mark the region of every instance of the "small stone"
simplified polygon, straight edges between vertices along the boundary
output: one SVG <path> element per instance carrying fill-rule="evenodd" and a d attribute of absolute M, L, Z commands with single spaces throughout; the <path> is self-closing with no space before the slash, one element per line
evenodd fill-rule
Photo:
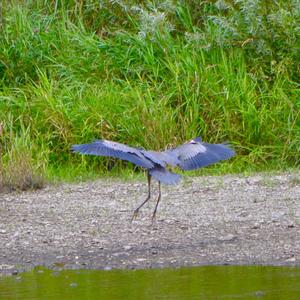
<path fill-rule="evenodd" d="M 296 226 L 292 223 L 291 223 L 286 226 L 289 228 L 294 228 Z"/>
<path fill-rule="evenodd" d="M 257 291 L 253 294 L 257 297 L 261 297 L 265 296 L 265 292 L 261 291 Z"/>
<path fill-rule="evenodd" d="M 112 270 L 112 267 L 108 266 L 105 266 L 104 269 L 105 271 L 109 271 Z"/>
<path fill-rule="evenodd" d="M 188 230 L 188 226 L 181 225 L 179 228 L 183 230 Z"/>
<path fill-rule="evenodd" d="M 126 250 L 127 251 L 132 249 L 133 248 L 129 245 L 127 245 L 123 247 L 125 251 Z"/>
<path fill-rule="evenodd" d="M 101 241 L 97 239 L 93 239 L 92 242 L 92 243 L 97 244 L 101 242 Z"/>
<path fill-rule="evenodd" d="M 242 212 L 237 216 L 242 217 L 246 217 L 250 214 L 248 212 L 244 211 Z"/>
<path fill-rule="evenodd" d="M 13 269 L 15 266 L 14 265 L 0 264 L 0 270 L 6 270 Z"/>
<path fill-rule="evenodd" d="M 0 229 L 0 234 L 6 234 L 8 232 L 6 230 L 2 229 L 1 231 Z"/>
<path fill-rule="evenodd" d="M 250 228 L 255 229 L 259 229 L 260 228 L 260 224 L 258 223 L 256 223 Z"/>
<path fill-rule="evenodd" d="M 237 237 L 237 236 L 232 234 L 228 234 L 228 235 L 220 237 L 219 240 L 220 241 L 232 241 L 238 238 Z"/>
<path fill-rule="evenodd" d="M 291 257 L 287 259 L 286 258 L 285 262 L 295 262 L 296 260 L 296 258 L 295 257 Z"/>
<path fill-rule="evenodd" d="M 148 259 L 142 258 L 137 258 L 136 261 L 139 262 L 143 262 L 147 260 Z"/>
<path fill-rule="evenodd" d="M 159 220 L 162 221 L 167 224 L 171 224 L 175 221 L 168 219 L 164 219 L 166 220 Z"/>
<path fill-rule="evenodd" d="M 70 283 L 70 287 L 77 287 L 79 285 L 77 283 L 73 282 L 74 283 Z"/>

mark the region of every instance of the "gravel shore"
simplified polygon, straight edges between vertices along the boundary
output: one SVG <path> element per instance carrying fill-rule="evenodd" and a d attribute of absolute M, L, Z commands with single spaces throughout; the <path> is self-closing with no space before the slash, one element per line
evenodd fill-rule
<path fill-rule="evenodd" d="M 247 177 L 241 175 L 213 177 L 185 177 L 181 184 L 174 186 L 162 186 L 162 199 L 158 209 L 156 221 L 152 224 L 151 217 L 156 199 L 157 184 L 154 183 L 153 199 L 144 207 L 136 220 L 130 223 L 133 211 L 147 195 L 147 182 L 126 182 L 106 179 L 88 183 L 52 185 L 38 191 L 4 194 L 0 194 L 0 274 L 15 273 L 41 265 L 51 268 L 89 268 L 106 269 L 119 268 L 124 269 L 162 267 L 192 266 L 212 264 L 255 264 L 300 265 L 300 173 L 295 173 L 263 174 Z"/>

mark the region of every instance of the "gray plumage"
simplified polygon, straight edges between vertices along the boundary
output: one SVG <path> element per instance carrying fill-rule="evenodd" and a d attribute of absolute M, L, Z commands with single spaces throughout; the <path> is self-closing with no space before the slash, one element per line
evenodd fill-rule
<path fill-rule="evenodd" d="M 207 166 L 220 161 L 228 159 L 235 155 L 235 153 L 228 144 L 211 144 L 202 142 L 201 137 L 196 138 L 175 148 L 160 152 L 156 151 L 146 150 L 140 148 L 132 147 L 116 142 L 105 140 L 95 140 L 94 142 L 87 144 L 74 145 L 71 147 L 72 151 L 81 153 L 82 154 L 113 157 L 131 162 L 136 165 L 148 170 L 148 198 L 135 211 L 134 216 L 136 216 L 140 207 L 144 205 L 150 198 L 150 187 L 151 177 L 155 178 L 159 183 L 159 197 L 152 218 L 155 217 L 156 210 L 161 197 L 160 192 L 160 183 L 169 184 L 175 184 L 179 182 L 181 178 L 181 176 L 168 170 L 166 166 L 176 167 L 176 166 L 184 170 L 191 170 Z"/>

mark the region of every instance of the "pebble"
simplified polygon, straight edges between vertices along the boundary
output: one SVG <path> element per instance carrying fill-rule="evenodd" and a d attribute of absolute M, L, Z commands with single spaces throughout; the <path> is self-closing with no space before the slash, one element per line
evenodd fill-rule
<path fill-rule="evenodd" d="M 259 229 L 260 228 L 260 224 L 258 223 L 254 223 L 254 225 L 250 228 L 255 229 Z"/>
<path fill-rule="evenodd" d="M 219 237 L 219 241 L 232 241 L 238 238 L 236 237 L 238 236 L 231 234 L 227 234 L 229 235 L 224 235 L 226 236 Z"/>
<path fill-rule="evenodd" d="M 189 227 L 187 226 L 181 225 L 179 228 L 183 230 L 188 230 Z"/>
<path fill-rule="evenodd" d="M 79 285 L 77 283 L 73 282 L 74 283 L 70 283 L 70 287 L 77 287 Z"/>
<path fill-rule="evenodd" d="M 263 291 L 257 291 L 253 294 L 257 297 L 261 297 L 265 296 L 266 293 Z"/>
<path fill-rule="evenodd" d="M 148 260 L 144 258 L 138 258 L 134 260 L 138 262 L 144 262 Z"/>
<path fill-rule="evenodd" d="M 291 257 L 287 259 L 286 258 L 285 262 L 295 262 L 296 260 L 296 258 L 295 257 Z"/>
<path fill-rule="evenodd" d="M 0 264 L 0 270 L 5 270 L 12 269 L 16 266 L 12 265 L 4 264 Z"/>

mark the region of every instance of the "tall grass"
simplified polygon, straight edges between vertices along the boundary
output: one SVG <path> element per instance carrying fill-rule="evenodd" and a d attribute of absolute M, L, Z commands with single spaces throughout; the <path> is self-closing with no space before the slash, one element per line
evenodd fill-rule
<path fill-rule="evenodd" d="M 0 41 L 0 119 L 3 123 L 3 134 L 0 138 L 3 170 L 10 170 L 12 165 L 19 166 L 15 156 L 25 157 L 30 166 L 25 168 L 39 172 L 64 174 L 63 169 L 73 170 L 75 175 L 81 172 L 88 174 L 100 169 L 102 173 L 113 167 L 118 170 L 123 167 L 123 163 L 70 154 L 70 144 L 87 142 L 95 138 L 105 138 L 153 149 L 158 149 L 177 144 L 197 135 L 210 142 L 231 141 L 239 154 L 232 163 L 224 164 L 223 171 L 234 171 L 289 168 L 299 165 L 300 117 L 299 69 L 296 63 L 299 57 L 297 45 L 300 33 L 295 20 L 299 14 L 298 1 L 288 1 L 289 5 L 283 6 L 283 1 L 277 1 L 267 9 L 263 1 L 214 1 L 142 2 L 104 1 L 27 1 L 22 4 L 17 1 L 5 1 L 2 6 Z M 258 19 L 262 26 L 252 28 Z"/>

